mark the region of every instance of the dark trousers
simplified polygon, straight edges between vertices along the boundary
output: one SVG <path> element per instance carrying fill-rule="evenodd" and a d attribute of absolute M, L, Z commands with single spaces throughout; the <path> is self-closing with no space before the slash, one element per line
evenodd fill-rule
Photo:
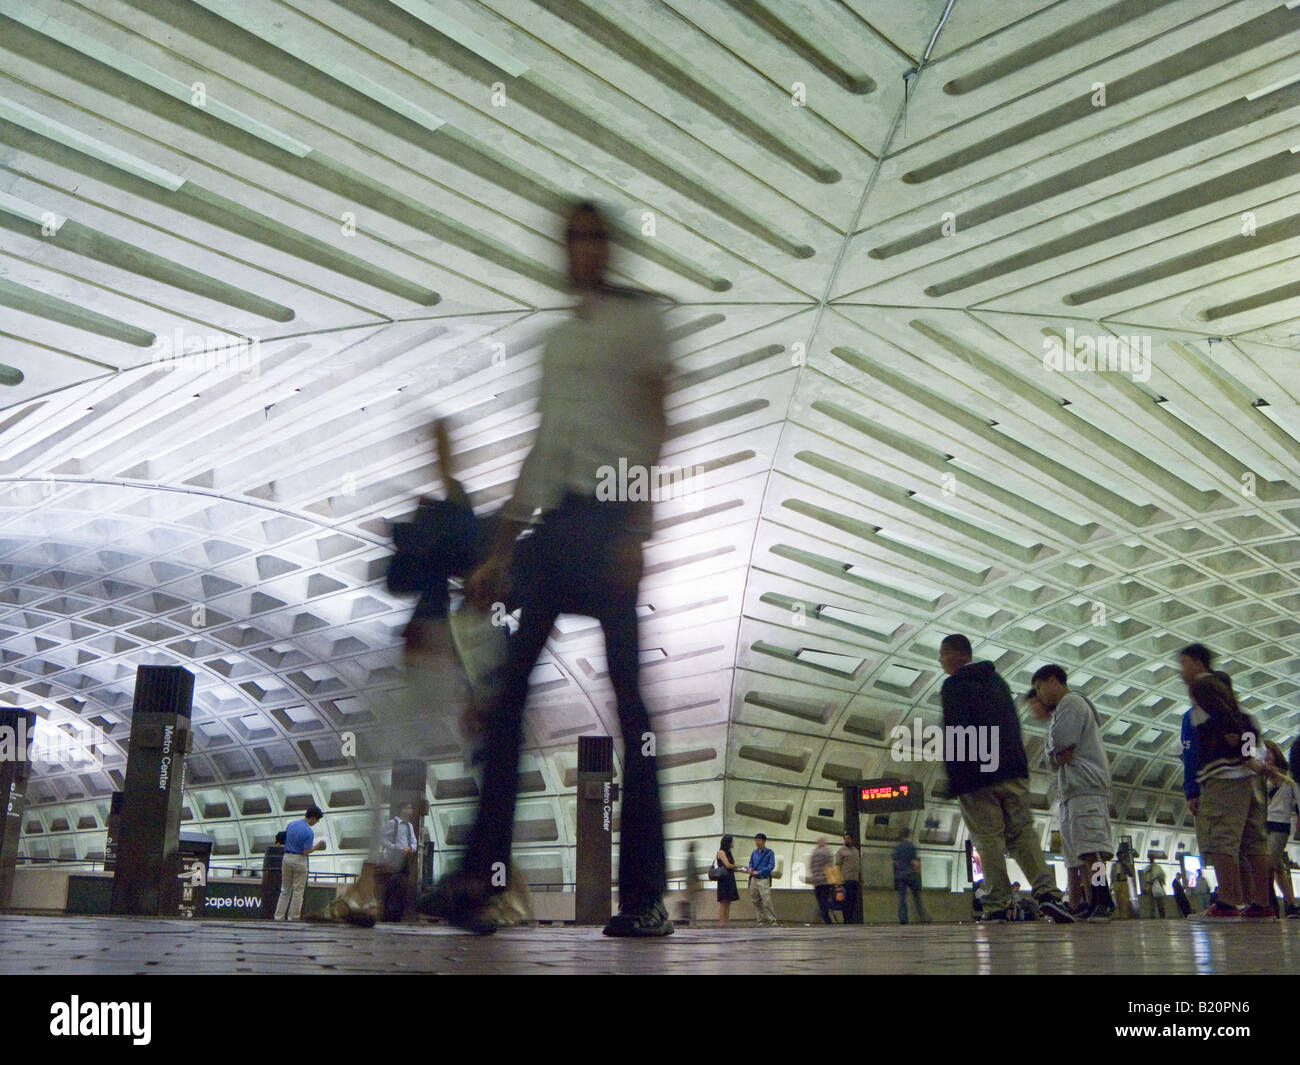
<path fill-rule="evenodd" d="M 521 608 L 520 627 L 511 639 L 494 707 L 487 715 L 481 799 L 476 823 L 470 834 L 461 872 L 470 883 L 501 890 L 509 867 L 524 709 L 528 694 L 528 678 L 560 612 L 596 617 L 603 629 L 609 671 L 624 741 L 619 870 L 620 903 L 626 907 L 661 896 L 666 886 L 665 855 L 654 743 L 649 717 L 638 692 L 639 655 L 636 604 L 638 574 L 625 571 L 629 541 L 625 528 L 629 515 L 628 504 L 568 496 L 557 510 L 547 513 L 539 530 L 515 547 L 519 557 L 512 571 Z"/>
<path fill-rule="evenodd" d="M 386 922 L 401 922 L 405 915 L 408 903 L 409 883 L 408 867 L 404 865 L 401 869 L 396 871 L 385 869 L 376 872 L 376 880 L 382 906 L 382 920 Z"/>
<path fill-rule="evenodd" d="M 830 906 L 833 896 L 834 886 L 829 884 L 814 885 L 814 891 L 821 917 L 824 923 L 829 924 L 833 923 L 830 913 Z"/>
<path fill-rule="evenodd" d="M 859 906 L 859 885 L 857 881 L 846 880 L 843 885 L 844 893 L 843 907 L 844 923 L 863 924 L 862 916 Z"/>
<path fill-rule="evenodd" d="M 924 908 L 921 895 L 921 879 L 919 874 L 913 873 L 906 876 L 895 878 L 895 887 L 898 892 L 898 916 L 900 924 L 909 924 L 907 896 L 910 892 L 922 923 L 928 923 L 928 917 Z"/>

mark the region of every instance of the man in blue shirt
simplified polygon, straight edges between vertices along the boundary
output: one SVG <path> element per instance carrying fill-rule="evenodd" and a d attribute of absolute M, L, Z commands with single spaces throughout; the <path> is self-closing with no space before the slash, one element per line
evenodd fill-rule
<path fill-rule="evenodd" d="M 752 853 L 746 872 L 750 874 L 749 887 L 750 900 L 756 911 L 758 924 L 776 926 L 777 922 L 771 905 L 771 880 L 775 866 L 775 853 L 766 846 L 766 835 L 760 832 L 755 838 L 755 848 Z"/>
<path fill-rule="evenodd" d="M 314 804 L 307 807 L 303 818 L 291 823 L 286 829 L 282 867 L 282 886 L 275 916 L 276 920 L 296 920 L 300 918 L 308 877 L 308 856 L 311 852 L 324 849 L 326 845 L 324 840 L 314 841 L 314 826 L 322 816 L 322 811 Z"/>

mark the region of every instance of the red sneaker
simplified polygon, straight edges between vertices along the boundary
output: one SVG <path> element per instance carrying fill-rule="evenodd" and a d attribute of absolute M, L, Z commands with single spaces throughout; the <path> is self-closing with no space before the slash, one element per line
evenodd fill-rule
<path fill-rule="evenodd" d="M 1236 921 L 1242 920 L 1242 914 L 1237 908 L 1223 903 L 1215 902 L 1205 912 L 1191 916 L 1193 920 Z"/>
<path fill-rule="evenodd" d="M 1271 907 L 1260 906 L 1256 904 L 1252 904 L 1241 910 L 1241 916 L 1247 920 L 1276 920 L 1277 916 L 1276 911 Z"/>

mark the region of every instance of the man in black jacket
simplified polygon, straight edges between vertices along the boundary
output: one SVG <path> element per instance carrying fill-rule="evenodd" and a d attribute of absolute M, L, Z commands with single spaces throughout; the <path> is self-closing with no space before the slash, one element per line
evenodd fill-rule
<path fill-rule="evenodd" d="M 1008 852 L 1030 880 L 1035 902 L 1042 913 L 1060 924 L 1073 922 L 1035 835 L 1029 803 L 1028 763 L 1011 692 L 990 661 L 972 662 L 972 645 L 963 634 L 946 635 L 940 645 L 939 662 L 948 677 L 941 688 L 948 792 L 959 800 L 963 817 L 982 862 L 988 893 L 983 905 L 985 922 L 1004 922 L 1011 919 L 1012 895 L 1005 857 Z"/>

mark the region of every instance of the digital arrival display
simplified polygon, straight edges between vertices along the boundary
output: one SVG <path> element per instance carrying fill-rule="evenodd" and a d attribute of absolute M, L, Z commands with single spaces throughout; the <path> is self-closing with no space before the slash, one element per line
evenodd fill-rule
<path fill-rule="evenodd" d="M 924 786 L 920 782 L 893 779 L 859 781 L 857 787 L 859 813 L 875 813 L 905 811 L 925 808 Z"/>

